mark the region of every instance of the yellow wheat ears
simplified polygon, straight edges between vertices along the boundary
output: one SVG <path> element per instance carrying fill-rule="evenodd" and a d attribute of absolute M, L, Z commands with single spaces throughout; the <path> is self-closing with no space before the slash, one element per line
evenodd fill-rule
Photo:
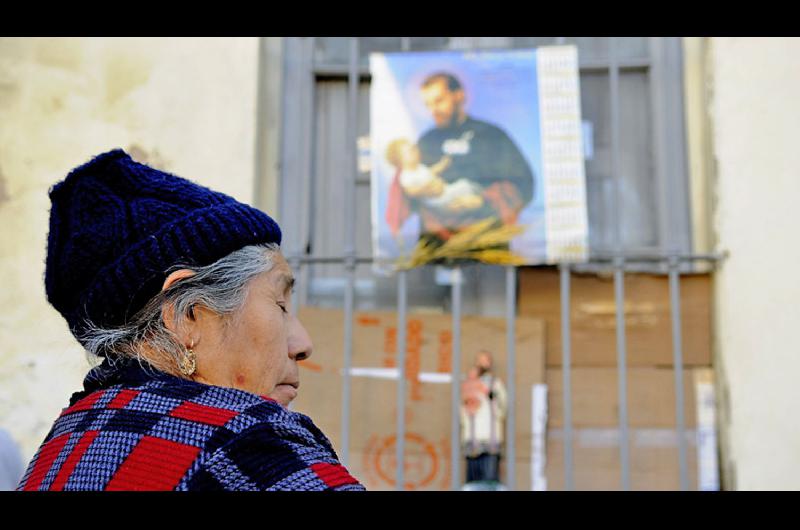
<path fill-rule="evenodd" d="M 400 258 L 394 263 L 398 269 L 407 269 L 433 262 L 445 262 L 457 259 L 469 259 L 491 264 L 514 265 L 525 265 L 525 259 L 510 250 L 503 248 L 496 248 L 507 244 L 516 236 L 524 232 L 526 227 L 522 225 L 503 225 L 496 228 L 490 228 L 499 221 L 494 217 L 490 217 L 466 226 L 442 244 L 438 244 L 432 241 L 421 239 L 417 244 L 408 258 Z"/>

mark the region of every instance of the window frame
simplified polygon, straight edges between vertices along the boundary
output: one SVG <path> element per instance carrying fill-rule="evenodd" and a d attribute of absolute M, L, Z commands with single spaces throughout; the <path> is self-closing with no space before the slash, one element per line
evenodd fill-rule
<path fill-rule="evenodd" d="M 630 246 L 610 248 L 590 252 L 590 263 L 582 265 L 582 269 L 593 269 L 592 259 L 612 256 L 615 248 L 630 256 L 665 256 L 673 254 L 691 254 L 693 250 L 693 228 L 689 178 L 683 78 L 683 51 L 681 37 L 649 37 L 647 57 L 597 58 L 581 58 L 579 65 L 580 73 L 601 72 L 611 77 L 615 68 L 618 74 L 632 70 L 644 70 L 648 75 L 652 164 L 656 212 L 654 218 L 658 240 L 654 246 Z M 292 256 L 306 254 L 313 230 L 313 198 L 314 155 L 315 83 L 321 79 L 348 80 L 349 65 L 315 62 L 315 37 L 283 37 L 283 88 L 282 92 L 280 187 L 279 215 L 286 232 L 291 234 L 287 255 Z M 459 39 L 459 47 L 469 42 L 482 49 L 497 49 L 497 38 L 488 38 L 489 47 L 481 48 L 481 38 Z M 358 75 L 361 82 L 369 81 L 370 75 L 367 65 L 359 64 Z M 612 115 L 618 112 L 620 102 L 618 85 L 615 94 L 611 94 Z M 413 50 L 413 37 L 398 38 L 398 52 L 403 45 L 402 41 Z M 662 271 L 662 266 L 643 263 L 640 270 Z M 356 186 L 369 185 L 363 178 L 356 178 Z M 564 43 L 564 38 L 554 37 L 552 44 Z M 606 37 L 610 48 L 614 46 L 614 38 Z M 617 141 L 617 159 L 622 148 Z"/>

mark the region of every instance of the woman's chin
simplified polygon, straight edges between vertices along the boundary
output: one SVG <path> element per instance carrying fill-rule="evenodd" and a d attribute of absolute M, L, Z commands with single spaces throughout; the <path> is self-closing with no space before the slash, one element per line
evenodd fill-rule
<path fill-rule="evenodd" d="M 290 385 L 281 384 L 276 386 L 274 390 L 268 396 L 273 399 L 285 407 L 288 407 L 289 403 L 296 398 L 297 394 L 297 389 L 296 389 Z"/>

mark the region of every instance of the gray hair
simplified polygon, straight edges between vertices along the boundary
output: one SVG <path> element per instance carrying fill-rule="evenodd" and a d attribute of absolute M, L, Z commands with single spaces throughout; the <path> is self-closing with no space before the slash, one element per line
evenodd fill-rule
<path fill-rule="evenodd" d="M 174 332 L 165 325 L 162 309 L 166 303 L 174 307 L 174 329 L 179 329 L 187 317 L 193 316 L 193 306 L 200 305 L 226 318 L 226 325 L 231 322 L 245 302 L 250 281 L 259 274 L 273 269 L 275 254 L 280 252 L 278 244 L 263 245 L 250 245 L 235 251 L 207 266 L 197 267 L 179 264 L 170 268 L 167 273 L 182 269 L 190 269 L 196 274 L 177 281 L 154 297 L 125 325 L 112 328 L 102 328 L 90 323 L 88 331 L 79 340 L 91 357 L 98 358 L 104 356 L 113 362 L 114 358 L 133 358 L 140 362 L 145 361 L 162 371 L 179 376 L 179 362 L 185 354 L 185 347 Z"/>

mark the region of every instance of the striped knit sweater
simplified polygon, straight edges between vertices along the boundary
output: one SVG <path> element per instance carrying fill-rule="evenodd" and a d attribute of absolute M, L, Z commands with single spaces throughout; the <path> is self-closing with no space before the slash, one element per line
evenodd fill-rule
<path fill-rule="evenodd" d="M 30 463 L 17 489 L 32 490 L 364 490 L 363 486 L 341 465 L 329 441 L 307 416 L 288 410 L 271 399 L 235 389 L 207 385 L 181 379 L 131 361 L 119 361 L 112 366 L 107 361 L 87 374 L 83 391 L 73 395 L 69 407 L 63 410 Z"/>

